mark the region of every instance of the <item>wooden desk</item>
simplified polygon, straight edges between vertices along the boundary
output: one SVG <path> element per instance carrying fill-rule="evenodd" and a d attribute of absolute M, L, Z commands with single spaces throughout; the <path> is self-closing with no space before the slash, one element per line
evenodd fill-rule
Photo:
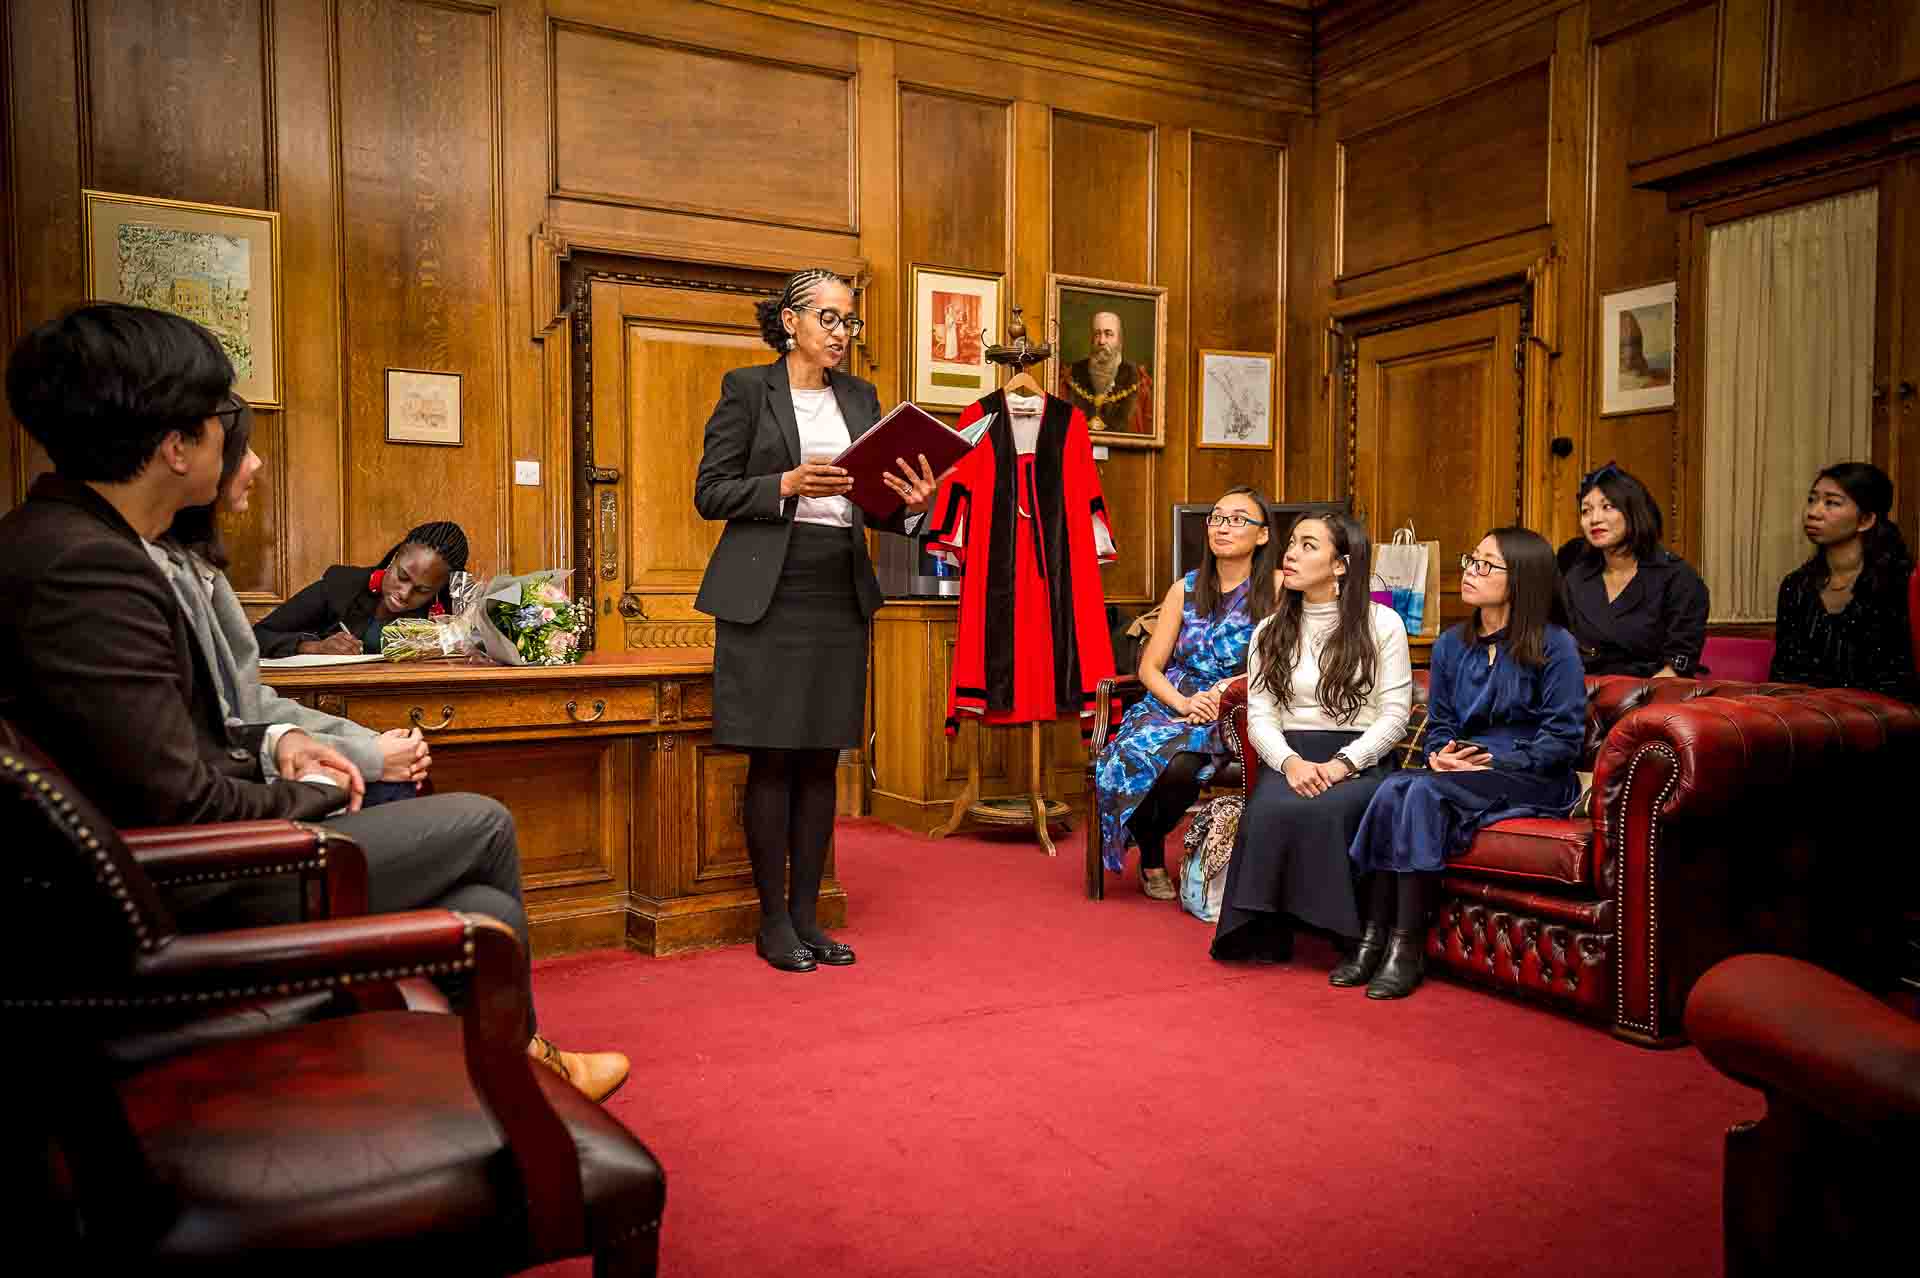
<path fill-rule="evenodd" d="M 652 956 L 752 939 L 759 915 L 740 819 L 747 757 L 711 745 L 712 655 L 705 647 L 597 652 L 573 667 L 484 667 L 438 662 L 263 671 L 263 678 L 286 696 L 379 730 L 419 725 L 431 743 L 435 789 L 485 794 L 504 803 L 515 816 L 535 952 L 541 956 L 624 944 Z M 846 899 L 830 859 L 819 912 L 827 927 L 844 924 Z"/>

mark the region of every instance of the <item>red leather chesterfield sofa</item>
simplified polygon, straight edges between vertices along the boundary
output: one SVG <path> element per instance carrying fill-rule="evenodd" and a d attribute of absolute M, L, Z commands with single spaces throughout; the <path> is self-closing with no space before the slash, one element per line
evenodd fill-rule
<path fill-rule="evenodd" d="M 1877 853 L 1865 832 L 1909 809 L 1887 788 L 1898 764 L 1920 748 L 1920 710 L 1872 693 L 1728 681 L 1590 677 L 1584 770 L 1595 773 L 1590 818 L 1511 820 L 1484 829 L 1441 878 L 1441 898 L 1426 946 L 1430 968 L 1533 998 L 1608 1026 L 1622 1039 L 1650 1046 L 1679 1044 L 1686 993 L 1708 966 L 1742 949 L 1768 949 L 1814 957 L 1842 946 L 1818 922 L 1844 912 L 1831 897 L 1834 875 L 1819 872 L 1838 856 L 1859 857 L 1850 887 L 1868 897 L 1889 889 L 1866 866 Z M 1231 688 L 1222 706 L 1249 796 L 1263 768 L 1247 741 L 1243 679 Z M 1416 695 L 1424 700 L 1426 672 L 1416 671 Z"/>

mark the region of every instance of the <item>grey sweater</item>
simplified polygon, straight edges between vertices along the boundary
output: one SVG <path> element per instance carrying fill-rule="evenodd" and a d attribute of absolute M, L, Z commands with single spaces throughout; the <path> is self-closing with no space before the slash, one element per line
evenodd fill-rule
<path fill-rule="evenodd" d="M 282 696 L 261 682 L 258 644 L 244 609 L 224 574 L 195 555 L 167 542 L 155 547 L 165 554 L 170 581 L 218 684 L 221 705 L 230 723 L 258 725 L 288 724 L 341 751 L 370 783 L 379 779 L 384 764 L 376 732 L 350 720 L 319 711 Z"/>

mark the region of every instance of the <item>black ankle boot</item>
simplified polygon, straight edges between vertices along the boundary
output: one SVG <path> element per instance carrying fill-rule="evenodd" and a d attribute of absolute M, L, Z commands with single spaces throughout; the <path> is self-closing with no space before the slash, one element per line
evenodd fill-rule
<path fill-rule="evenodd" d="M 1370 999 L 1395 999 L 1407 997 L 1422 981 L 1424 931 L 1408 931 L 1395 928 L 1389 936 L 1385 958 L 1377 973 L 1367 985 L 1366 996 Z"/>
<path fill-rule="evenodd" d="M 1338 987 L 1353 987 L 1367 984 L 1379 969 L 1387 948 L 1388 931 L 1384 924 L 1374 922 L 1367 922 L 1355 953 L 1330 971 L 1329 984 Z"/>

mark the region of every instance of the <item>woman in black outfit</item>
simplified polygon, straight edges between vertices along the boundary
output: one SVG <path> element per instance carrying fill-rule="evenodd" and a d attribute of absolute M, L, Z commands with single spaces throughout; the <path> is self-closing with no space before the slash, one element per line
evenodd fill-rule
<path fill-rule="evenodd" d="M 1802 530 L 1815 549 L 1806 563 L 1782 580 L 1776 605 L 1776 646 L 1769 677 L 1773 680 L 1819 686 L 1858 688 L 1911 700 L 1917 695 L 1908 590 L 1914 563 L 1898 527 L 1889 517 L 1893 499 L 1893 483 L 1881 469 L 1868 463 L 1844 462 L 1820 471 L 1808 495 Z"/>
<path fill-rule="evenodd" d="M 1569 629 L 1578 645 L 1586 675 L 1695 676 L 1705 643 L 1709 605 L 1709 589 L 1689 564 L 1660 545 L 1662 522 L 1660 511 L 1642 482 L 1610 462 L 1584 477 L 1578 495 L 1583 536 L 1567 543 L 1558 553 Z"/>
<path fill-rule="evenodd" d="M 382 651 L 381 629 L 397 618 L 417 618 L 452 609 L 447 586 L 452 573 L 466 569 L 469 542 L 458 523 L 438 520 L 413 528 L 371 568 L 337 564 L 253 626 L 262 657 L 281 657 L 299 654 L 378 654 Z"/>
<path fill-rule="evenodd" d="M 837 368 L 864 325 L 854 314 L 851 289 L 829 270 L 807 270 L 790 277 L 780 298 L 760 303 L 757 311 L 764 340 L 783 355 L 771 363 L 729 371 L 707 425 L 694 502 L 702 518 L 727 521 L 694 605 L 716 619 L 714 742 L 750 752 L 744 826 L 762 915 L 755 948 L 777 970 L 801 972 L 854 962 L 854 952 L 819 929 L 816 908 L 835 816 L 835 774 L 840 750 L 860 744 L 864 714 L 868 620 L 883 601 L 866 549 L 862 513 L 846 498 L 852 479 L 829 461 L 878 420 L 880 408 L 874 386 Z M 937 485 L 923 456 L 918 474 L 903 460 L 888 482 L 906 504 L 890 531 L 923 512 Z"/>

